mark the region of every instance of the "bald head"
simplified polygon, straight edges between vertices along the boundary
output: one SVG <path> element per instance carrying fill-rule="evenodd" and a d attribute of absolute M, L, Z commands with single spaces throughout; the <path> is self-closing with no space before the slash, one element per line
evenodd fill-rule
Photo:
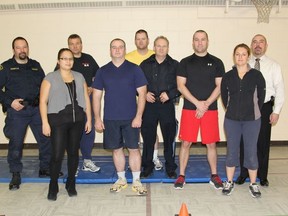
<path fill-rule="evenodd" d="M 259 34 L 255 35 L 252 39 L 251 44 L 251 49 L 253 56 L 256 56 L 254 57 L 259 58 L 263 56 L 266 52 L 268 46 L 266 37 L 265 36 L 261 34 Z"/>

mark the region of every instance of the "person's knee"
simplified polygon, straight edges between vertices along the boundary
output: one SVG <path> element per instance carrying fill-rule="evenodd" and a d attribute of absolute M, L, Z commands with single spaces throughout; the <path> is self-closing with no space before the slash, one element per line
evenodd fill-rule
<path fill-rule="evenodd" d="M 140 153 L 139 149 L 128 149 L 130 155 L 131 154 L 140 154 Z"/>
<path fill-rule="evenodd" d="M 12 158 L 10 159 L 16 159 L 21 157 L 22 151 L 18 150 L 15 150 L 14 152 L 13 150 L 9 156 Z"/>
<path fill-rule="evenodd" d="M 113 149 L 112 151 L 113 155 L 116 155 L 123 154 L 123 148 L 119 148 L 117 149 Z"/>
<path fill-rule="evenodd" d="M 191 147 L 192 143 L 193 142 L 183 141 L 181 145 L 181 148 L 185 149 L 189 149 Z"/>
<path fill-rule="evenodd" d="M 257 170 L 258 168 L 258 161 L 256 156 L 250 156 L 245 158 L 244 159 L 244 165 L 247 169 L 252 170 Z"/>
<path fill-rule="evenodd" d="M 216 143 L 212 143 L 210 144 L 206 144 L 206 146 L 209 152 L 209 150 L 215 151 L 216 149 Z"/>

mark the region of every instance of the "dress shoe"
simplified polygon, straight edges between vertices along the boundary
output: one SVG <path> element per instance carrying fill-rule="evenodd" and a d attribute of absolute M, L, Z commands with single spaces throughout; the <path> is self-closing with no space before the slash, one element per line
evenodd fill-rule
<path fill-rule="evenodd" d="M 16 190 L 20 188 L 21 180 L 21 176 L 19 172 L 13 172 L 12 174 L 12 178 L 9 184 L 9 190 Z"/>
<path fill-rule="evenodd" d="M 73 178 L 69 178 L 68 176 L 66 183 L 65 188 L 69 196 L 70 197 L 77 196 L 77 192 L 75 187 L 76 183 L 75 177 Z"/>
<path fill-rule="evenodd" d="M 50 177 L 50 170 L 39 170 L 39 178 L 45 178 Z M 63 172 L 60 171 L 59 173 L 59 177 L 63 176 L 64 175 Z"/>
<path fill-rule="evenodd" d="M 57 200 L 57 193 L 53 192 L 49 192 L 47 198 L 48 200 L 55 201 Z"/>
<path fill-rule="evenodd" d="M 171 178 L 176 179 L 177 177 L 177 175 L 175 171 L 167 171 L 166 173 L 169 178 Z"/>
<path fill-rule="evenodd" d="M 69 197 L 77 196 L 77 192 L 75 188 L 74 186 L 74 188 L 70 188 L 66 189 L 67 192 Z"/>
<path fill-rule="evenodd" d="M 140 174 L 140 178 L 147 178 L 152 175 L 153 171 L 154 170 L 146 169 L 148 170 L 143 170 Z"/>
<path fill-rule="evenodd" d="M 264 187 L 268 187 L 269 186 L 269 182 L 266 178 L 265 180 L 260 180 L 260 185 Z"/>
<path fill-rule="evenodd" d="M 240 176 L 236 179 L 235 183 L 239 185 L 240 185 L 244 184 L 247 178 L 247 177 Z"/>
<path fill-rule="evenodd" d="M 47 199 L 52 201 L 56 201 L 57 197 L 57 195 L 59 191 L 58 181 L 54 181 L 50 180 L 49 187 L 49 189 Z"/>

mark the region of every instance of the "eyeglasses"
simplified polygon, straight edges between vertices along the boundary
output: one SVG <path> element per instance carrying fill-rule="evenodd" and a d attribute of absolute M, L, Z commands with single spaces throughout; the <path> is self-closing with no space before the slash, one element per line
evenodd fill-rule
<path fill-rule="evenodd" d="M 60 58 L 60 60 L 67 61 L 74 61 L 74 59 L 72 58 Z"/>

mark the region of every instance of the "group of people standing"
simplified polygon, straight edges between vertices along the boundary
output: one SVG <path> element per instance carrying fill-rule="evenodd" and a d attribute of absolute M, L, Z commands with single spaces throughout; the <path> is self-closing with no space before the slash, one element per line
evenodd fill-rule
<path fill-rule="evenodd" d="M 277 123 L 284 100 L 284 86 L 280 66 L 266 56 L 267 40 L 262 34 L 255 35 L 252 40 L 251 49 L 245 44 L 239 44 L 234 49 L 233 55 L 234 65 L 226 74 L 222 60 L 208 53 L 209 38 L 205 31 L 199 30 L 194 33 L 192 41 L 194 53 L 178 62 L 169 55 L 169 40 L 161 35 L 154 40 L 153 51 L 148 49 L 149 41 L 148 33 L 142 28 L 135 33 L 135 44 L 137 49 L 127 54 L 125 41 L 119 38 L 113 39 L 110 44 L 111 61 L 100 68 L 92 56 L 82 53 L 82 41 L 79 35 L 70 35 L 68 39 L 68 48 L 59 49 L 55 71 L 45 75 L 39 63 L 29 58 L 29 48 L 27 40 L 19 36 L 12 41 L 13 57 L 0 65 L 0 101 L 7 115 L 5 122 L 4 133 L 9 140 L 8 161 L 12 178 L 9 186 L 9 190 L 18 189 L 21 183 L 23 141 L 29 124 L 39 145 L 40 177 L 51 176 L 47 200 L 56 200 L 58 191 L 58 178 L 62 175 L 61 166 L 65 151 L 67 151 L 68 176 L 65 187 L 69 196 L 76 196 L 75 179 L 78 169 L 80 147 L 83 159 L 82 170 L 96 172 L 101 169 L 92 160 L 91 154 L 95 137 L 95 130 L 104 133 L 103 147 L 112 150 L 112 155 L 118 178 L 109 191 L 118 192 L 128 186 L 126 176 L 124 147 L 129 151 L 129 167 L 133 175 L 132 190 L 139 195 L 147 195 L 147 189 L 141 184 L 141 178 L 147 178 L 156 170 L 162 169 L 162 163 L 158 157 L 158 142 L 157 127 L 159 122 L 163 139 L 165 164 L 165 170 L 168 177 L 176 179 L 174 185 L 175 189 L 183 189 L 185 182 L 185 173 L 189 158 L 189 151 L 192 144 L 196 142 L 200 129 L 202 143 L 207 147 L 207 158 L 211 173 L 210 183 L 217 189 L 221 189 L 223 194 L 230 195 L 234 188 L 234 174 L 236 165 L 243 167 L 235 183 L 243 184 L 249 175 L 250 180 L 249 191 L 253 197 L 260 197 L 261 193 L 255 179 L 259 177 L 261 186 L 268 186 L 269 182 L 267 178 L 271 129 L 271 125 Z M 217 172 L 217 154 L 216 143 L 220 141 L 217 100 L 220 94 L 225 110 L 224 127 L 227 139 L 227 158 L 226 165 L 227 181 L 223 183 Z M 181 144 L 179 155 L 179 176 L 176 172 L 177 166 L 175 162 L 175 138 L 178 128 L 175 113 L 175 103 L 182 93 L 184 103 L 180 123 L 179 137 Z M 143 148 L 142 157 L 139 150 L 139 130 L 143 139 Z M 103 95 L 104 99 L 103 116 L 101 106 Z"/>

